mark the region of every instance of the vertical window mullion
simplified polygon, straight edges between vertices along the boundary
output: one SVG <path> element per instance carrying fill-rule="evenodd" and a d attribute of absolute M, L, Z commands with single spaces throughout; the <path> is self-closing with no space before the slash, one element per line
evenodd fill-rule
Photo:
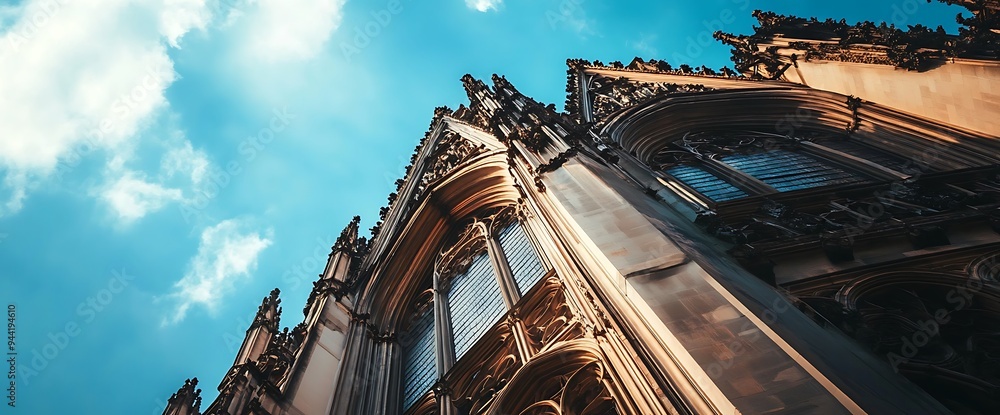
<path fill-rule="evenodd" d="M 518 290 L 511 271 L 510 266 L 499 243 L 494 235 L 488 234 L 487 240 L 489 255 L 499 284 L 504 295 L 504 299 L 508 309 L 512 309 L 520 298 Z"/>
<path fill-rule="evenodd" d="M 434 277 L 434 298 L 436 354 L 436 366 L 440 376 L 447 372 L 454 363 L 454 354 L 452 346 L 452 327 L 448 312 L 447 291 L 438 285 L 440 281 L 440 277 L 435 270 Z"/>

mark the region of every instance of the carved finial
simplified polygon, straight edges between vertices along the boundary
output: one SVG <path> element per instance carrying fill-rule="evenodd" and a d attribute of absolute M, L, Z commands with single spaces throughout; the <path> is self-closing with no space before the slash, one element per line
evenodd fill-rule
<path fill-rule="evenodd" d="M 496 74 L 492 74 L 491 78 L 492 82 L 498 86 L 509 86 L 511 85 L 509 81 L 503 76 Z"/>
<path fill-rule="evenodd" d="M 355 250 L 358 237 L 359 224 L 361 219 L 360 216 L 354 216 L 351 221 L 343 230 L 333 246 L 333 251 L 353 252 Z"/>
<path fill-rule="evenodd" d="M 176 415 L 196 415 L 200 414 L 200 407 L 202 400 L 200 394 L 202 389 L 197 389 L 198 379 L 196 378 L 186 379 L 184 385 L 179 388 L 177 392 L 171 395 L 163 414 Z"/>
<path fill-rule="evenodd" d="M 474 77 L 470 74 L 464 74 L 461 78 L 463 85 L 467 92 L 470 96 L 481 89 L 486 87 L 484 83 Z"/>
<path fill-rule="evenodd" d="M 280 291 L 277 287 L 270 292 L 269 297 L 264 297 L 258 311 L 254 321 L 248 330 L 251 330 L 258 326 L 264 326 L 268 328 L 272 331 L 277 331 L 280 320 L 281 308 L 279 307 L 281 302 L 279 297 Z"/>
<path fill-rule="evenodd" d="M 449 116 L 454 112 L 447 106 L 439 106 L 434 109 L 434 118 L 438 118 L 444 116 Z"/>

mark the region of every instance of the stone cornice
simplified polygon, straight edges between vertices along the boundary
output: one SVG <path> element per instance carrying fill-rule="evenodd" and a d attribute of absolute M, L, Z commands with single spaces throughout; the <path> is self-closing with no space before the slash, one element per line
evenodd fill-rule
<path fill-rule="evenodd" d="M 852 25 L 843 20 L 828 19 L 821 21 L 815 18 L 808 19 L 757 10 L 752 14 L 760 22 L 752 35 L 736 35 L 720 32 L 715 33 L 715 39 L 733 47 L 732 59 L 740 72 L 756 78 L 776 79 L 799 58 L 888 65 L 907 70 L 925 70 L 941 59 L 959 57 L 1000 60 L 1000 48 L 996 42 L 1000 38 L 997 32 L 998 20 L 992 0 L 969 0 L 960 3 L 979 11 L 971 18 L 958 17 L 958 22 L 963 25 L 958 35 L 948 34 L 940 27 L 933 29 L 917 24 L 903 30 L 884 23 L 862 22 Z"/>

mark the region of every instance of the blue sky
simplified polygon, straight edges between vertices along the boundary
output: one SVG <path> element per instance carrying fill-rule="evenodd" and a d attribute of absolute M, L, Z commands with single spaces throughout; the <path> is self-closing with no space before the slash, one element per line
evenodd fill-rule
<path fill-rule="evenodd" d="M 338 233 L 353 215 L 362 214 L 364 228 L 369 228 L 426 129 L 435 105 L 457 106 L 467 100 L 459 79 L 465 72 L 487 80 L 492 73 L 505 74 L 522 92 L 562 108 L 567 57 L 627 62 L 634 56 L 715 67 L 730 65 L 728 49 L 708 39 L 715 29 L 747 34 L 751 29 L 753 8 L 809 16 L 941 25 L 954 34 L 958 8 L 919 0 L 811 2 L 726 0 L 621 2 L 606 0 L 280 0 L 24 0 L 0 4 L 0 302 L 17 305 L 17 346 L 20 369 L 16 412 L 3 405 L 0 413 L 49 414 L 78 413 L 159 414 L 167 397 L 189 377 L 200 377 L 207 403 L 216 396 L 215 386 L 228 369 L 260 299 L 276 286 L 282 290 L 285 326 L 297 325 L 310 287 Z"/>

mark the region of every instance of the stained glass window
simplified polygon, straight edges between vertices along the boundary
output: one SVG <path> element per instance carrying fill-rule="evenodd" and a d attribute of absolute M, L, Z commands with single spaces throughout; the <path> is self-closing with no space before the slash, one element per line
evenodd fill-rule
<path fill-rule="evenodd" d="M 744 191 L 736 187 L 717 176 L 699 167 L 688 165 L 679 165 L 666 170 L 666 172 L 672 176 L 706 197 L 716 202 L 720 202 L 742 198 L 749 196 Z"/>
<path fill-rule="evenodd" d="M 474 257 L 468 269 L 453 278 L 448 296 L 449 311 L 450 311 L 454 344 L 455 360 L 460 359 L 472 346 L 506 311 L 506 306 L 489 257 L 485 251 Z"/>
<path fill-rule="evenodd" d="M 765 183 L 780 192 L 790 191 L 831 185 L 861 182 L 865 179 L 854 173 L 846 171 L 828 163 L 822 162 L 805 154 L 778 149 L 762 153 L 748 154 L 737 154 L 723 157 L 721 161 Z"/>
<path fill-rule="evenodd" d="M 500 245 L 519 290 L 522 294 L 530 290 L 545 274 L 545 270 L 534 248 L 520 223 L 514 221 L 499 232 L 498 239 Z"/>
<path fill-rule="evenodd" d="M 434 318 L 432 310 L 429 306 L 415 321 L 409 331 L 407 336 L 401 340 L 403 348 L 403 400 L 404 410 L 408 408 L 428 391 L 434 383 L 437 376 L 436 369 L 434 339 Z"/>

